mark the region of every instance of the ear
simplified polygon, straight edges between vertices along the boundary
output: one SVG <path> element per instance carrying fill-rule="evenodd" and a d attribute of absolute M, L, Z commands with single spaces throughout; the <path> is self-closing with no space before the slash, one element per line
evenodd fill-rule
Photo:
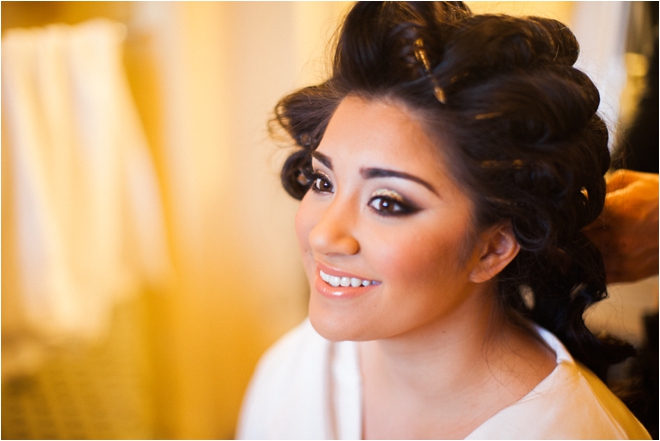
<path fill-rule="evenodd" d="M 516 240 L 511 227 L 510 222 L 502 223 L 490 228 L 480 235 L 482 244 L 478 261 L 470 273 L 470 280 L 475 283 L 482 283 L 492 279 L 508 265 L 516 256 L 520 250 L 520 246 Z"/>

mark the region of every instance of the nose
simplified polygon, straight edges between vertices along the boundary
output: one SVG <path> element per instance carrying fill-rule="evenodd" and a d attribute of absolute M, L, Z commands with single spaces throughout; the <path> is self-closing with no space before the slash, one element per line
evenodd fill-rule
<path fill-rule="evenodd" d="M 313 251 L 319 254 L 326 255 L 352 255 L 357 254 L 360 249 L 359 242 L 354 234 L 355 221 L 356 211 L 350 200 L 345 201 L 335 198 L 326 208 L 323 212 L 318 222 L 312 229 L 309 234 L 309 242 Z"/>

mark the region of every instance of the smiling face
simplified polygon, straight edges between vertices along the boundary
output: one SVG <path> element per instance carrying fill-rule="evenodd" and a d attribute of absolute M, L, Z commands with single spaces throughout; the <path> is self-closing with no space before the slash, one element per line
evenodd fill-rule
<path fill-rule="evenodd" d="M 456 322 L 477 312 L 484 302 L 484 285 L 474 281 L 473 270 L 480 260 L 481 239 L 471 232 L 471 201 L 450 177 L 437 143 L 427 136 L 420 122 L 408 108 L 391 100 L 365 100 L 350 96 L 341 102 L 329 123 L 319 147 L 313 154 L 313 186 L 302 200 L 296 219 L 296 229 L 311 290 L 309 311 L 311 323 L 321 335 L 331 340 L 372 340 L 399 336 Z"/>

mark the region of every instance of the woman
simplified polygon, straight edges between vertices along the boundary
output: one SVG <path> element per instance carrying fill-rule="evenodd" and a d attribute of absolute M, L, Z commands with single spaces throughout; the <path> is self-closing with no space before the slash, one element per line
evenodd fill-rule
<path fill-rule="evenodd" d="M 593 221 L 602 210 L 609 159 L 606 126 L 596 114 L 599 96 L 590 79 L 572 67 L 579 49 L 572 33 L 557 21 L 538 18 L 521 19 L 502 16 L 475 16 L 461 3 L 358 3 L 346 18 L 339 40 L 331 78 L 322 84 L 295 92 L 277 104 L 277 119 L 300 148 L 285 161 L 281 181 L 292 196 L 302 200 L 295 224 L 311 290 L 308 320 L 277 343 L 260 362 L 244 405 L 238 436 L 252 438 L 604 438 L 649 437 L 643 428 L 597 377 L 604 378 L 608 366 L 630 356 L 630 347 L 617 341 L 600 341 L 586 329 L 582 317 L 585 308 L 606 296 L 604 268 L 598 251 L 579 230 Z"/>

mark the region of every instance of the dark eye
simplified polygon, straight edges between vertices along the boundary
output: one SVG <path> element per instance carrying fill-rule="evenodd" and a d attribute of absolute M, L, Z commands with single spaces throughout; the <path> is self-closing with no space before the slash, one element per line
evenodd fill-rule
<path fill-rule="evenodd" d="M 313 192 L 320 193 L 331 193 L 333 190 L 333 186 L 328 177 L 320 173 L 317 172 L 312 175 L 312 183 L 311 188 Z"/>
<path fill-rule="evenodd" d="M 413 208 L 401 202 L 388 197 L 378 196 L 373 198 L 369 201 L 369 205 L 381 215 L 386 216 L 392 216 L 408 214 L 417 211 Z"/>

